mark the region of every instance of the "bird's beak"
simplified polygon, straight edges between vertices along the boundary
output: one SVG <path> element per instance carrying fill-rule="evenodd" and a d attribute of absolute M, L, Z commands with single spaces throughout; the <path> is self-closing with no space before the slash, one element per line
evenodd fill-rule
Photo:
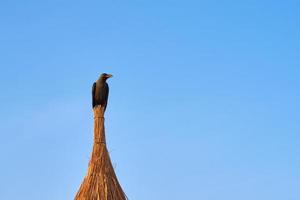
<path fill-rule="evenodd" d="M 107 76 L 105 77 L 110 78 L 114 76 L 111 74 L 107 74 Z"/>

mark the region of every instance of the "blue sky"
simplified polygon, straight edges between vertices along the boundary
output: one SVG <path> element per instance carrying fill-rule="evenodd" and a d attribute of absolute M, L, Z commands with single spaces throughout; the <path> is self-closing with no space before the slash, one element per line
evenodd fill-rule
<path fill-rule="evenodd" d="M 0 2 L 0 101 L 0 132 L 1 136 L 0 149 L 0 199 L 53 200 L 72 200 L 86 172 L 93 141 L 93 120 L 91 106 L 91 85 L 102 72 L 112 73 L 115 77 L 110 80 L 110 97 L 106 115 L 106 127 L 108 147 L 120 182 L 130 199 L 157 200 L 201 200 L 266 200 L 299 200 L 300 168 L 300 128 L 299 124 L 300 102 L 300 42 L 299 13 L 300 5 L 298 1 L 143 1 L 19 1 L 4 1 Z"/>

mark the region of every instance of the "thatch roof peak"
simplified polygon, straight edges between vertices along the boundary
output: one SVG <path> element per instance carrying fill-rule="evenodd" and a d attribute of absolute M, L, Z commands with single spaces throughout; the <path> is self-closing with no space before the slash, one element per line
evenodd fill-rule
<path fill-rule="evenodd" d="M 112 165 L 108 151 L 106 145 L 105 133 L 104 120 L 104 108 L 100 106 L 97 106 L 93 109 L 94 113 L 94 141 L 92 153 L 90 161 L 88 167 L 88 171 L 75 197 L 75 200 L 127 200 L 126 196 L 121 187 L 118 181 Z"/>

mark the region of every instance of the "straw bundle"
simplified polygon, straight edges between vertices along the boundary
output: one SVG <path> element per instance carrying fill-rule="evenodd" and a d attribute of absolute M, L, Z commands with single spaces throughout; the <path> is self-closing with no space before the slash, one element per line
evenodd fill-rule
<path fill-rule="evenodd" d="M 75 197 L 75 200 L 126 200 L 127 198 L 120 185 L 118 181 L 112 165 L 106 145 L 105 133 L 104 120 L 104 110 L 102 106 L 97 106 L 93 109 L 94 113 L 94 143 L 91 158 L 89 162 L 87 175 L 85 177 Z"/>

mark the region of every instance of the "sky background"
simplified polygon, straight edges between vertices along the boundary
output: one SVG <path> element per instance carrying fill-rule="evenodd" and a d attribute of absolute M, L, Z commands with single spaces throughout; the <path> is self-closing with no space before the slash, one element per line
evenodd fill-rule
<path fill-rule="evenodd" d="M 300 127 L 299 123 L 300 103 L 300 25 L 300 1 L 259 0 L 231 1 L 118 1 L 75 1 L 1 0 L 0 5 L 0 137 L 0 200 L 72 200 L 85 176 L 93 142 L 93 119 L 91 105 L 91 86 L 102 72 L 112 73 L 114 77 L 109 81 L 110 94 L 106 117 L 107 141 L 113 164 L 120 182 L 130 200 L 277 200 L 300 200 Z"/>

